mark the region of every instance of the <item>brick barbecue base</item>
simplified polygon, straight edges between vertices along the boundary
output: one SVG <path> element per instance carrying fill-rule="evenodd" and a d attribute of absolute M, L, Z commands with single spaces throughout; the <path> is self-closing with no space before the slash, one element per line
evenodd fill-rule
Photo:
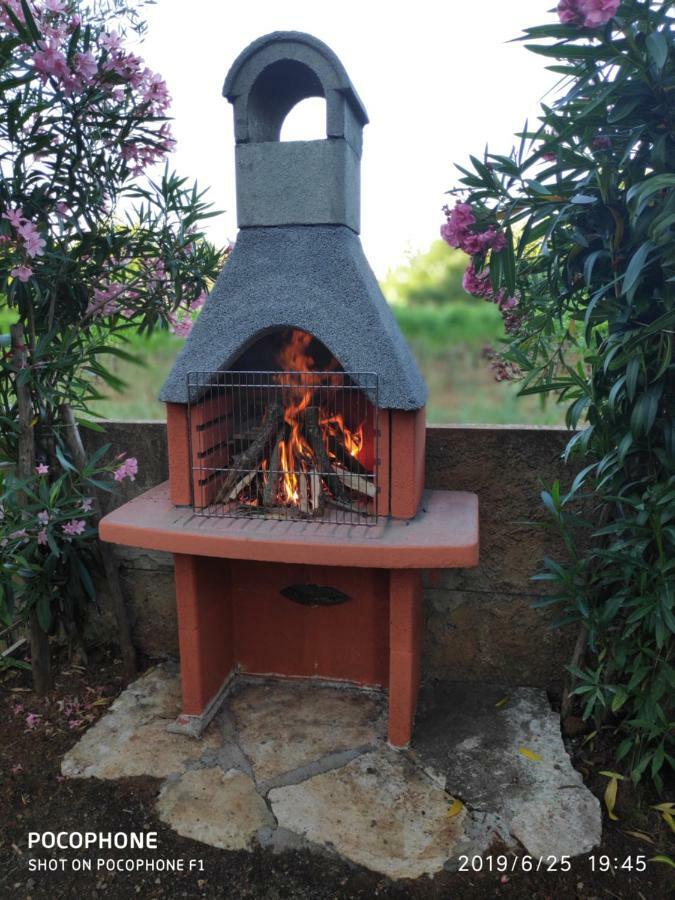
<path fill-rule="evenodd" d="M 273 522 L 261 522 L 195 517 L 190 510 L 173 506 L 166 482 L 112 512 L 100 522 L 101 538 L 112 542 L 174 553 L 184 710 L 176 729 L 197 734 L 216 709 L 235 672 L 324 679 L 386 689 L 389 694 L 389 740 L 393 746 L 403 746 L 410 741 L 420 676 L 422 570 L 476 565 L 478 557 L 478 503 L 473 493 L 435 491 L 425 493 L 419 514 L 409 521 L 386 519 L 376 528 Z M 297 584 L 321 586 L 341 591 L 349 600 L 336 605 L 301 606 L 281 594 L 282 588 Z"/>

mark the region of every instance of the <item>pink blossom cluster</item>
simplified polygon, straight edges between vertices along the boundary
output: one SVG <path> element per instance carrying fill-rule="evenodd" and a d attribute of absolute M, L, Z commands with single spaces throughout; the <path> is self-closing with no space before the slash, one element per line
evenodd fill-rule
<path fill-rule="evenodd" d="M 151 142 L 138 140 L 123 142 L 121 149 L 121 155 L 126 162 L 131 163 L 132 171 L 134 175 L 142 174 L 147 168 L 163 158 L 175 148 L 175 140 L 172 135 L 169 123 L 164 123 L 153 137 Z"/>
<path fill-rule="evenodd" d="M 452 210 L 445 206 L 446 222 L 442 224 L 440 231 L 442 238 L 451 246 L 462 250 L 471 255 L 476 255 L 492 250 L 499 252 L 506 247 L 506 238 L 503 232 L 495 230 L 494 226 L 490 226 L 483 232 L 473 230 L 472 226 L 476 225 L 476 218 L 471 205 L 464 203 L 457 203 Z"/>
<path fill-rule="evenodd" d="M 114 472 L 114 477 L 115 481 L 122 482 L 125 478 L 129 478 L 130 481 L 134 481 L 138 471 L 138 466 L 137 459 L 133 457 L 129 457 L 123 461 L 119 467 Z"/>
<path fill-rule="evenodd" d="M 46 242 L 41 236 L 36 225 L 24 216 L 21 209 L 16 208 L 7 210 L 1 217 L 7 220 L 23 243 L 23 248 L 27 255 L 32 258 L 43 255 Z M 30 273 L 24 278 L 25 272 L 16 275 L 22 280 L 27 280 L 32 273 L 32 269 L 28 266 L 21 266 L 16 268 L 24 270 L 30 269 Z"/>
<path fill-rule="evenodd" d="M 496 381 L 500 382 L 514 380 L 520 377 L 522 373 L 519 367 L 515 364 L 505 359 L 490 345 L 486 345 L 483 349 L 482 354 L 485 359 L 489 360 Z"/>
<path fill-rule="evenodd" d="M 38 42 L 38 48 L 32 58 L 33 66 L 45 83 L 51 78 L 57 82 L 66 95 L 70 95 L 77 91 L 81 91 L 93 85 L 99 73 L 99 66 L 91 51 L 77 52 L 73 55 L 72 64 L 68 62 L 66 41 L 67 29 L 52 28 L 50 36 L 45 40 Z"/>
<path fill-rule="evenodd" d="M 505 330 L 509 333 L 514 333 L 519 330 L 521 323 L 521 318 L 515 311 L 518 306 L 518 298 L 510 295 L 503 289 L 496 292 L 493 290 L 490 278 L 489 268 L 485 267 L 481 272 L 477 272 L 474 266 L 471 262 L 463 275 L 462 285 L 467 292 L 473 295 L 495 303 L 499 309 L 504 322 Z"/>
<path fill-rule="evenodd" d="M 181 318 L 172 313 L 169 313 L 168 317 L 170 325 L 168 330 L 179 337 L 186 338 L 190 333 L 194 324 L 191 318 L 186 315 Z"/>
<path fill-rule="evenodd" d="M 472 227 L 476 222 L 476 216 L 470 204 L 458 202 L 453 209 L 445 208 L 446 221 L 441 227 L 441 236 L 451 246 L 461 249 L 471 256 L 485 255 L 488 250 L 498 252 L 506 248 L 506 238 L 503 232 L 497 230 L 492 226 L 482 233 L 473 231 Z M 507 294 L 505 290 L 494 291 L 490 279 L 489 267 L 485 266 L 479 271 L 471 261 L 464 274 L 462 283 L 465 290 L 473 295 L 495 303 L 501 312 L 506 331 L 511 334 L 517 332 L 521 324 L 521 318 L 515 311 L 518 305 L 518 299 Z"/>
<path fill-rule="evenodd" d="M 589 28 L 596 28 L 606 24 L 615 16 L 620 4 L 620 0 L 560 0 L 558 7 L 558 13 L 561 23 L 565 24 L 582 25 Z"/>
<path fill-rule="evenodd" d="M 125 290 L 123 285 L 115 284 L 107 284 L 100 288 L 94 289 L 94 297 L 89 303 L 86 310 L 87 315 L 94 316 L 110 316 L 116 314 L 119 309 L 119 305 L 118 298 Z"/>
<path fill-rule="evenodd" d="M 122 37 L 116 32 L 104 32 L 95 37 L 92 48 L 69 54 L 69 45 L 73 31 L 80 23 L 79 15 L 70 15 L 64 0 L 46 0 L 40 5 L 29 1 L 31 12 L 40 30 L 40 38 L 29 61 L 43 82 L 51 81 L 67 96 L 95 87 L 104 91 L 117 102 L 123 102 L 128 91 L 138 114 L 142 116 L 165 117 L 171 101 L 167 86 L 162 77 L 146 66 L 140 57 L 126 50 L 122 45 Z M 131 140 L 122 146 L 123 157 L 134 162 L 133 174 L 139 174 L 173 150 L 175 143 L 168 124 L 164 123 L 153 137 L 146 140 Z M 25 22 L 21 0 L 0 0 L 0 24 L 12 31 L 17 30 L 8 13 L 8 8 L 18 21 Z"/>
<path fill-rule="evenodd" d="M 81 519 L 79 520 L 72 520 L 63 525 L 62 528 L 64 534 L 70 537 L 80 535 L 85 531 L 86 525 L 86 521 Z"/>

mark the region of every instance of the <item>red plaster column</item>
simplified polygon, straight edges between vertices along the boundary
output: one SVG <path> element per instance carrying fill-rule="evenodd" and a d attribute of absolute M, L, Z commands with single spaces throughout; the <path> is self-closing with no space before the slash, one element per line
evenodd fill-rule
<path fill-rule="evenodd" d="M 183 707 L 182 712 L 187 715 L 199 716 L 215 696 L 234 666 L 234 642 L 232 608 L 229 573 L 226 561 L 181 554 L 174 554 Z"/>
<path fill-rule="evenodd" d="M 170 488 L 172 503 L 178 506 L 186 506 L 191 504 L 191 489 L 190 485 L 191 469 L 189 446 L 187 406 L 183 404 L 167 403 L 167 434 Z"/>
<path fill-rule="evenodd" d="M 390 575 L 389 600 L 389 628 L 390 644 L 389 667 L 389 716 L 388 735 L 390 744 L 396 747 L 406 746 L 411 738 L 420 680 L 422 620 L 422 576 L 419 570 L 391 570 Z"/>

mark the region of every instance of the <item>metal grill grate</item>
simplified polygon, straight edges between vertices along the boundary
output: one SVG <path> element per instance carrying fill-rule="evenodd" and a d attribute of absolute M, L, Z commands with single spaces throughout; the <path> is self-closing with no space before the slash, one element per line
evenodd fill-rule
<path fill-rule="evenodd" d="M 377 375 L 368 372 L 352 376 L 344 372 L 217 371 L 187 374 L 193 509 L 197 515 L 326 522 L 368 526 L 377 523 L 380 488 L 377 477 L 379 454 Z"/>

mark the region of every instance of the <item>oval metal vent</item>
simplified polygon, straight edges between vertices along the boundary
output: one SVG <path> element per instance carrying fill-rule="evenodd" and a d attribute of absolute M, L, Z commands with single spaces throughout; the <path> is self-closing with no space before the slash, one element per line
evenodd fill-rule
<path fill-rule="evenodd" d="M 349 602 L 352 598 L 338 589 L 315 584 L 296 584 L 281 589 L 280 593 L 288 599 L 301 605 L 313 607 L 338 605 Z"/>

